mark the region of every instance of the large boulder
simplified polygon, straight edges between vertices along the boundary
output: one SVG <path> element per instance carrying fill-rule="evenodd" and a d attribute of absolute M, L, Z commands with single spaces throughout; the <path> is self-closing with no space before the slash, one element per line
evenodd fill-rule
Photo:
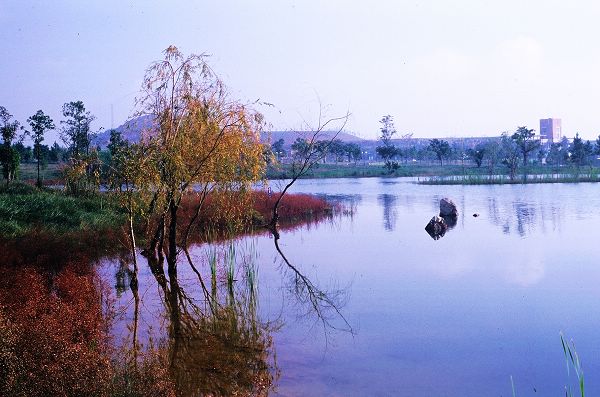
<path fill-rule="evenodd" d="M 438 240 L 439 238 L 443 237 L 446 232 L 448 227 L 444 219 L 437 216 L 433 216 L 425 228 L 427 232 L 434 240 Z"/>
<path fill-rule="evenodd" d="M 455 204 L 451 199 L 447 198 L 442 198 L 440 201 L 440 216 L 444 218 L 455 218 L 458 216 L 458 212 L 457 208 Z"/>

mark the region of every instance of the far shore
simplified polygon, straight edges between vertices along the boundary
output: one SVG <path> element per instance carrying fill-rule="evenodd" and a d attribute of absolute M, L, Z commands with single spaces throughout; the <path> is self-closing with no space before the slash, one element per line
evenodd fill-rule
<path fill-rule="evenodd" d="M 410 177 L 419 178 L 415 183 L 431 185 L 470 185 L 493 184 L 565 183 L 599 182 L 600 168 L 596 167 L 588 167 L 532 165 L 527 167 L 522 167 L 511 177 L 504 167 L 495 167 L 493 171 L 486 167 L 477 167 L 473 165 L 445 164 L 441 166 L 432 164 L 404 164 L 390 172 L 380 163 L 371 164 L 361 163 L 342 163 L 338 164 L 326 163 L 317 165 L 301 178 L 305 179 L 382 177 L 386 178 L 403 177 Z M 267 180 L 289 179 L 292 175 L 292 168 L 290 164 L 283 164 L 276 167 L 270 166 L 267 172 Z"/>

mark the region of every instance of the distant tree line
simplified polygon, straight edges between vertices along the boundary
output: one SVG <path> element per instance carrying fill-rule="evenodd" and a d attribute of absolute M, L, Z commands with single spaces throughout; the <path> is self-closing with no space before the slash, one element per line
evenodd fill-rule
<path fill-rule="evenodd" d="M 384 115 L 381 120 L 380 134 L 375 152 L 389 173 L 410 162 L 449 164 L 471 164 L 478 168 L 486 167 L 490 175 L 504 171 L 513 179 L 521 167 L 537 164 L 557 167 L 566 166 L 584 167 L 594 165 L 595 160 L 600 154 L 600 136 L 594 141 L 585 141 L 577 133 L 571 142 L 565 136 L 558 142 L 543 145 L 532 129 L 520 125 L 513 133 L 504 132 L 499 138 L 490 138 L 469 147 L 457 140 L 451 143 L 445 139 L 415 140 L 409 132 L 394 139 L 397 133 L 392 115 Z M 3 177 L 7 184 L 18 177 L 20 163 L 35 163 L 37 167 L 37 185 L 42 183 L 40 173 L 50 163 L 67 162 L 65 178 L 72 192 L 83 191 L 98 185 L 100 180 L 110 178 L 111 169 L 119 160 L 117 153 L 123 153 L 128 144 L 117 130 L 111 130 L 107 151 L 92 145 L 94 133 L 90 127 L 95 118 L 85 107 L 82 101 L 64 103 L 62 111 L 64 119 L 60 121 L 60 135 L 65 147 L 55 142 L 51 145 L 44 144 L 46 133 L 56 128 L 53 120 L 40 109 L 28 118 L 26 127 L 15 120 L 5 107 L 0 106 L 0 134 L 2 138 L 0 149 L 0 162 Z M 355 142 L 344 142 L 338 139 L 309 142 L 303 138 L 297 138 L 287 149 L 283 138 L 263 147 L 263 156 L 267 163 L 274 161 L 283 162 L 306 156 L 307 149 L 317 152 L 322 162 L 339 163 L 356 163 L 364 158 L 365 148 Z M 27 147 L 23 142 L 28 136 L 33 144 Z"/>
<path fill-rule="evenodd" d="M 379 140 L 374 151 L 364 144 L 353 142 L 346 143 L 339 140 L 313 142 L 313 148 L 321 154 L 321 161 L 331 163 L 347 162 L 351 163 L 369 159 L 381 160 L 387 173 L 392 173 L 404 164 L 414 163 L 425 164 L 437 163 L 441 166 L 452 164 L 467 165 L 479 168 L 486 168 L 490 175 L 496 173 L 503 172 L 514 178 L 523 167 L 542 165 L 555 167 L 566 166 L 584 167 L 593 165 L 600 154 L 600 135 L 596 141 L 584 141 L 577 133 L 572 141 L 564 137 L 560 142 L 543 144 L 535 134 L 534 130 L 522 125 L 511 133 L 505 132 L 499 137 L 481 138 L 478 142 L 459 140 L 450 141 L 436 138 L 428 140 L 416 139 L 409 133 L 396 137 L 397 133 L 392 115 L 382 116 Z M 295 157 L 304 155 L 308 148 L 308 142 L 302 138 L 297 138 L 292 144 L 286 147 L 284 139 L 279 139 L 267 147 L 266 158 L 284 162 L 292 162 Z"/>
<path fill-rule="evenodd" d="M 446 140 L 436 138 L 428 141 L 427 145 L 410 144 L 412 134 L 404 135 L 400 142 L 402 146 L 395 145 L 392 138 L 396 132 L 392 116 L 386 115 L 379 121 L 382 125 L 379 140 L 380 144 L 376 148 L 376 152 L 384 164 L 385 169 L 390 173 L 399 167 L 403 159 L 406 163 L 408 160 L 426 162 L 437 161 L 441 167 L 449 162 L 460 163 L 470 162 L 478 168 L 486 166 L 490 174 L 498 173 L 502 166 L 510 177 L 514 178 L 520 167 L 536 164 L 540 165 L 559 166 L 569 165 L 579 167 L 594 165 L 595 158 L 600 155 L 600 136 L 594 141 L 584 141 L 577 132 L 571 143 L 565 136 L 560 142 L 543 145 L 535 134 L 534 130 L 523 126 L 519 127 L 512 133 L 505 132 L 498 138 L 489 138 L 484 142 L 467 148 L 455 141 L 452 145 Z"/>
<path fill-rule="evenodd" d="M 61 146 L 56 141 L 51 145 L 44 144 L 47 132 L 56 128 L 53 120 L 40 109 L 27 119 L 27 126 L 23 125 L 12 116 L 5 107 L 0 106 L 0 133 L 2 137 L 2 145 L 0 151 L 0 163 L 2 167 L 3 176 L 7 184 L 18 177 L 20 164 L 35 162 L 37 166 L 37 182 L 38 186 L 42 185 L 40 170 L 45 169 L 48 163 L 68 162 L 75 163 L 85 162 L 83 169 L 84 174 L 90 174 L 92 170 L 90 157 L 98 158 L 100 149 L 91 147 L 91 143 L 94 134 L 91 130 L 91 123 L 95 118 L 85 107 L 82 101 L 64 103 L 62 113 L 65 119 L 60 122 L 61 126 L 60 135 L 65 146 Z M 27 137 L 31 138 L 32 146 L 26 146 L 24 142 Z M 78 167 L 71 167 L 70 171 Z"/>
<path fill-rule="evenodd" d="M 355 163 L 362 158 L 362 151 L 359 144 L 352 142 L 344 142 L 340 139 L 326 140 L 317 140 L 311 143 L 308 139 L 299 137 L 290 145 L 289 151 L 284 148 L 285 142 L 283 138 L 274 142 L 269 146 L 268 155 L 280 162 L 287 158 L 292 161 L 296 158 L 302 158 L 306 156 L 309 151 L 315 151 L 316 153 L 323 162 L 333 162 L 337 163 L 344 162 L 351 162 Z"/>

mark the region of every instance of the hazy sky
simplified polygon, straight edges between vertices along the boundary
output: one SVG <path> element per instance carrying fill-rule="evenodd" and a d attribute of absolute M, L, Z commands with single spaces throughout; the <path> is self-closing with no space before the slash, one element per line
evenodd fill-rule
<path fill-rule="evenodd" d="M 260 107 L 275 130 L 299 128 L 303 121 L 316 125 L 320 101 L 328 116 L 352 113 L 347 129 L 362 137 L 376 138 L 382 115 L 393 114 L 397 131 L 420 137 L 495 135 L 523 124 L 539 130 L 539 118 L 562 117 L 564 134 L 571 136 L 578 132 L 588 140 L 600 134 L 600 17 L 600 1 L 455 0 L 421 1 L 315 1 L 310 0 L 232 1 L 60 1 L 1 0 L 0 5 L 0 103 L 22 122 L 40 108 L 59 121 L 64 102 L 81 99 L 96 118 L 93 128 L 118 126 L 134 111 L 134 101 L 146 68 L 171 43 L 186 53 L 209 53 L 211 65 L 227 84 L 233 96 L 247 102 L 259 99 L 275 104 L 275 108 Z"/>

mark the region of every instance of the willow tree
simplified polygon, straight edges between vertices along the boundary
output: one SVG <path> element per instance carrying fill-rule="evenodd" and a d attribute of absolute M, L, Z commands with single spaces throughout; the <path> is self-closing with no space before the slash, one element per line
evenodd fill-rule
<path fill-rule="evenodd" d="M 230 98 L 224 85 L 207 64 L 205 55 L 184 56 L 176 47 L 171 46 L 164 51 L 164 59 L 151 63 L 144 78 L 141 97 L 137 101 L 140 115 L 148 114 L 154 117 L 153 127 L 144 132 L 140 143 L 146 162 L 151 161 L 152 167 L 146 166 L 143 176 L 154 182 L 145 185 L 150 193 L 146 213 L 148 223 L 149 250 L 152 255 L 161 255 L 166 248 L 169 271 L 175 271 L 178 247 L 185 245 L 195 222 L 202 213 L 207 195 L 231 191 L 242 192 L 262 177 L 264 170 L 260 133 L 263 123 L 262 115 L 236 100 Z M 186 224 L 180 224 L 180 210 L 183 198 L 193 196 L 188 205 L 193 205 L 192 215 L 185 218 Z"/>

